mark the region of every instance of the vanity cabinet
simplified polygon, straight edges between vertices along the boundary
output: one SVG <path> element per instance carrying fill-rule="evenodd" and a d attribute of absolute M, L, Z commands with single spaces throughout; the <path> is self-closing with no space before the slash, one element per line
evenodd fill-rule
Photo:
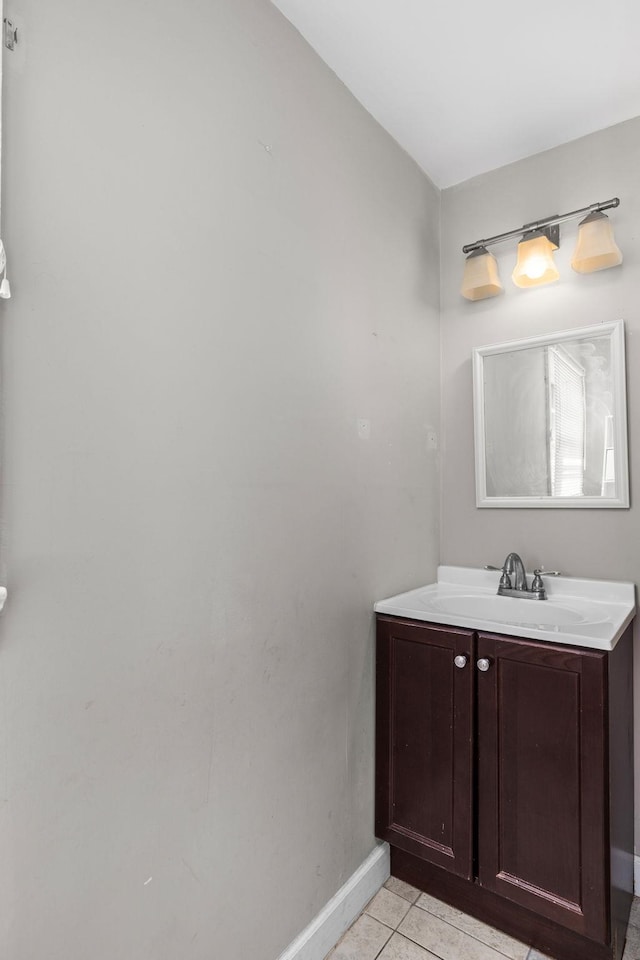
<path fill-rule="evenodd" d="M 387 616 L 377 616 L 376 834 L 392 846 L 392 874 L 562 960 L 620 960 L 632 895 L 633 805 L 632 755 L 631 626 L 610 652 L 509 637 Z"/>
<path fill-rule="evenodd" d="M 378 618 L 377 703 L 376 823 L 378 836 L 408 853 L 469 879 L 473 869 L 473 831 L 474 777 L 472 747 L 474 723 L 472 688 L 473 673 L 469 659 L 472 653 L 473 635 L 470 631 Z M 460 670 L 453 665 L 456 657 L 464 658 L 465 668 Z"/>

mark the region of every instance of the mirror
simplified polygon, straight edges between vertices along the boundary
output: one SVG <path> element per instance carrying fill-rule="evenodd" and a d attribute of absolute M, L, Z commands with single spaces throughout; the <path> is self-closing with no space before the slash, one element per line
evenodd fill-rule
<path fill-rule="evenodd" d="M 477 507 L 629 507 L 624 340 L 623 320 L 539 337 L 478 348 L 473 356 Z"/>

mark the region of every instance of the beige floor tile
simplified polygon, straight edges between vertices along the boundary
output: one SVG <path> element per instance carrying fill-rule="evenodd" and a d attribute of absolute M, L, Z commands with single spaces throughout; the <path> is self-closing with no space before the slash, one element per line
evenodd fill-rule
<path fill-rule="evenodd" d="M 527 957 L 527 960 L 553 960 L 550 958 L 546 955 L 541 953 L 532 947 Z"/>
<path fill-rule="evenodd" d="M 395 932 L 379 956 L 378 960 L 440 960 L 435 955 Z"/>
<path fill-rule="evenodd" d="M 371 917 L 362 914 L 358 919 L 349 929 L 334 950 L 326 960 L 374 960 L 392 934 L 392 930 Z"/>
<path fill-rule="evenodd" d="M 630 918 L 630 922 L 636 926 L 640 928 L 640 898 L 634 897 L 632 904 Z"/>
<path fill-rule="evenodd" d="M 623 960 L 640 960 L 640 928 L 630 924 L 627 929 L 627 934 L 624 953 L 623 956 Z"/>
<path fill-rule="evenodd" d="M 466 933 L 435 916 L 413 905 L 399 927 L 399 932 L 435 954 L 443 960 L 505 960 L 504 955 Z"/>
<path fill-rule="evenodd" d="M 365 913 L 371 916 L 395 930 L 410 908 L 411 904 L 407 900 L 387 889 L 383 887 L 370 902 L 365 909 Z"/>
<path fill-rule="evenodd" d="M 384 886 L 396 894 L 413 903 L 416 901 L 420 894 L 419 890 L 404 881 L 390 875 Z"/>
<path fill-rule="evenodd" d="M 426 894 L 421 894 L 416 903 L 417 908 L 423 909 L 469 934 L 513 960 L 526 960 L 530 948 L 526 945 L 484 923 Z"/>

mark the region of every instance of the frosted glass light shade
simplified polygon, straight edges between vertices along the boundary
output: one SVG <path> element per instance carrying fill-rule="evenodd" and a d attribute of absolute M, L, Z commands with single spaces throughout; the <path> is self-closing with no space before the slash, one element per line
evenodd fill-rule
<path fill-rule="evenodd" d="M 593 212 L 580 222 L 578 238 L 575 252 L 571 264 L 572 268 L 577 272 L 584 274 L 619 265 L 623 259 L 622 253 L 616 244 L 611 223 L 608 217 L 601 212 Z"/>
<path fill-rule="evenodd" d="M 511 278 L 517 287 L 526 288 L 548 284 L 559 279 L 559 274 L 553 259 L 553 251 L 558 247 L 549 240 L 545 233 L 540 231 L 519 242 L 517 262 Z"/>
<path fill-rule="evenodd" d="M 496 259 L 484 247 L 480 247 L 469 255 L 466 260 L 461 290 L 462 296 L 473 301 L 494 297 L 504 290 L 499 279 Z"/>

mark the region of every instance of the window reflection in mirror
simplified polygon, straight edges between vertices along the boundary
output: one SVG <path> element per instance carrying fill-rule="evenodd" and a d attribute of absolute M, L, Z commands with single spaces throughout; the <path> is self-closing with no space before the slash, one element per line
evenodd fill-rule
<path fill-rule="evenodd" d="M 476 428 L 476 459 L 478 506 L 628 506 L 624 364 L 624 337 L 622 321 L 600 326 L 482 348 L 474 351 L 474 397 Z"/>

